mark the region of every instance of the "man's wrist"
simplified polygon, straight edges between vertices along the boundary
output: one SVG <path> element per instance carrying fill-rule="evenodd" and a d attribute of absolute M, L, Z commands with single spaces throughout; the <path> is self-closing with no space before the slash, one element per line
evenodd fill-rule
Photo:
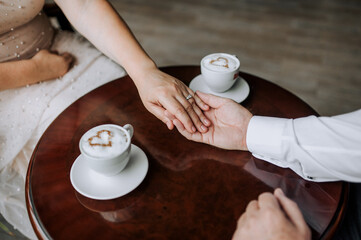
<path fill-rule="evenodd" d="M 262 155 L 272 156 L 275 157 L 279 157 L 282 152 L 282 135 L 286 125 L 289 119 L 281 118 L 270 117 L 260 116 L 253 116 L 249 123 L 247 131 L 246 142 L 247 147 L 250 152 Z"/>
<path fill-rule="evenodd" d="M 247 141 L 247 137 L 248 127 L 251 120 L 253 116 L 247 109 L 247 112 L 242 114 L 241 118 L 243 121 L 239 127 L 239 131 L 241 132 L 240 136 L 241 134 L 240 144 L 241 144 L 239 149 L 243 151 L 248 151 Z"/>

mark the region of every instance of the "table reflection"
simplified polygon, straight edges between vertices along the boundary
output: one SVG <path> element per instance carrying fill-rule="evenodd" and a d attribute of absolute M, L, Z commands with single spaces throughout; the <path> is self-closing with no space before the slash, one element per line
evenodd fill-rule
<path fill-rule="evenodd" d="M 280 168 L 269 163 L 252 157 L 244 166 L 245 170 L 250 173 L 265 184 L 274 189 L 277 188 L 281 188 L 288 197 L 297 203 L 303 214 L 306 221 L 312 229 L 319 233 L 328 226 L 334 213 L 332 206 L 337 206 L 337 200 L 326 191 L 328 185 L 333 183 L 319 183 L 306 181 L 290 171 L 284 171 Z"/>

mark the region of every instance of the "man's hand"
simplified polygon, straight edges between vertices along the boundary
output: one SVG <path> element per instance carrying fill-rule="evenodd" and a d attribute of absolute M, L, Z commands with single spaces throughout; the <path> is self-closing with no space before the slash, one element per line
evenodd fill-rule
<path fill-rule="evenodd" d="M 270 193 L 264 193 L 259 196 L 258 200 L 254 200 L 249 203 L 244 214 L 238 219 L 237 228 L 233 236 L 233 240 L 242 240 L 247 239 L 258 240 L 307 240 L 311 239 L 311 232 L 303 218 L 303 216 L 296 203 L 285 196 L 281 189 L 276 189 L 274 195 Z"/>
<path fill-rule="evenodd" d="M 247 150 L 246 139 L 246 135 L 248 124 L 252 116 L 250 112 L 239 104 L 230 99 L 218 97 L 213 95 L 197 92 L 196 95 L 206 104 L 210 106 L 210 109 L 204 112 L 205 117 L 211 121 L 212 125 L 210 125 L 207 132 L 199 132 L 189 133 L 178 119 L 167 111 L 165 111 L 165 115 L 172 120 L 180 133 L 188 139 L 199 142 L 205 143 L 226 149 L 241 150 Z"/>

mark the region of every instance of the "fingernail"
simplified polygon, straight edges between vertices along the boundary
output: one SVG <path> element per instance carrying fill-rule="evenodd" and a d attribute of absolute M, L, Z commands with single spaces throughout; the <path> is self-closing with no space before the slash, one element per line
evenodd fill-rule
<path fill-rule="evenodd" d="M 201 129 L 204 131 L 207 131 L 207 128 L 203 125 L 201 125 Z"/>
<path fill-rule="evenodd" d="M 196 129 L 193 125 L 192 127 L 192 131 L 195 132 L 196 130 Z"/>
<path fill-rule="evenodd" d="M 277 191 L 279 195 L 284 196 L 284 194 L 282 190 L 283 189 L 277 188 L 276 191 Z"/>
<path fill-rule="evenodd" d="M 204 119 L 204 123 L 207 125 L 210 125 L 210 122 L 206 119 Z"/>

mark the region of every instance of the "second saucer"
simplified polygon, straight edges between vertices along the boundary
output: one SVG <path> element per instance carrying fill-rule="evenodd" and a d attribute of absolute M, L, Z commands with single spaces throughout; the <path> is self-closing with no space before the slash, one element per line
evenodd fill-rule
<path fill-rule="evenodd" d="M 250 90 L 250 88 L 248 84 L 243 78 L 239 77 L 231 88 L 225 92 L 221 93 L 218 93 L 213 91 L 208 87 L 204 81 L 203 77 L 201 74 L 197 76 L 190 82 L 189 86 L 193 91 L 197 91 L 197 90 L 202 92 L 212 94 L 218 96 L 232 99 L 237 102 L 240 103 L 246 99 L 249 94 Z"/>

